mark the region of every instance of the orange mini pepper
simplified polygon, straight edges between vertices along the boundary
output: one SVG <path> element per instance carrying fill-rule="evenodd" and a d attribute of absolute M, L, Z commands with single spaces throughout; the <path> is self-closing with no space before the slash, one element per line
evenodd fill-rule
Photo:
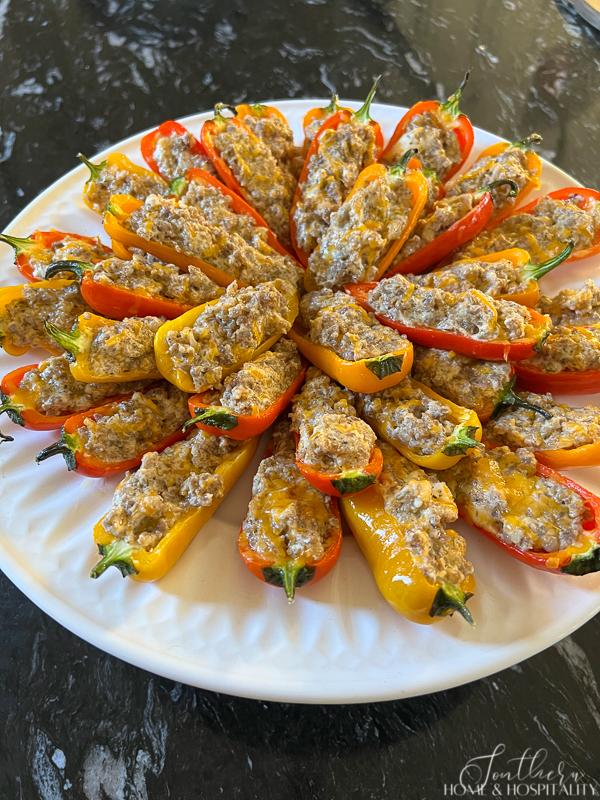
<path fill-rule="evenodd" d="M 336 473 L 325 473 L 296 458 L 296 464 L 305 479 L 321 492 L 336 497 L 341 497 L 362 492 L 377 481 L 383 467 L 383 457 L 380 448 L 375 444 L 371 453 L 369 463 L 363 468 Z M 300 439 L 295 433 L 296 443 Z"/>

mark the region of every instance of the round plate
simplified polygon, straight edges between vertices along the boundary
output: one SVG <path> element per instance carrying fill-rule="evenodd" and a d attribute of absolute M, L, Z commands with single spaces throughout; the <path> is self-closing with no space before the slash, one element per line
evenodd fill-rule
<path fill-rule="evenodd" d="M 322 582 L 300 589 L 295 603 L 289 606 L 282 591 L 259 582 L 244 568 L 236 549 L 236 536 L 249 499 L 253 469 L 249 470 L 173 570 L 157 584 L 139 584 L 110 570 L 96 582 L 87 577 L 96 557 L 91 535 L 93 524 L 109 506 L 116 480 L 100 480 L 68 474 L 59 458 L 36 466 L 33 456 L 56 435 L 21 430 L 4 418 L 2 428 L 15 436 L 15 442 L 0 446 L 4 501 L 0 506 L 0 567 L 31 600 L 68 629 L 98 647 L 133 664 L 172 679 L 204 688 L 247 697 L 309 703 L 345 703 L 402 698 L 444 689 L 477 679 L 523 660 L 563 638 L 592 617 L 600 609 L 600 576 L 573 577 L 544 574 L 520 564 L 468 529 L 468 553 L 475 565 L 478 588 L 469 605 L 477 624 L 471 628 L 458 615 L 429 626 L 413 625 L 392 611 L 379 594 L 367 566 L 352 539 L 346 536 L 337 568 Z M 48 188 L 16 218 L 7 231 L 19 236 L 50 227 L 92 235 L 102 232 L 100 220 L 81 203 L 81 191 L 88 169 L 79 166 Z M 564 266 L 543 281 L 552 292 L 565 284 L 578 284 L 598 267 L 599 261 L 591 259 Z M 316 104 L 325 106 L 326 100 L 274 101 L 289 118 L 299 140 L 303 113 Z M 404 108 L 375 104 L 373 112 L 388 136 Z M 0 277 L 2 284 L 21 283 L 8 247 L 0 252 Z M 546 163 L 542 192 L 576 183 L 558 169 Z M 582 468 L 571 473 L 586 486 L 600 490 L 597 471 Z M 2 372 L 40 359 L 42 353 L 15 359 L 1 354 Z M 140 163 L 138 135 L 114 146 Z M 498 140 L 492 134 L 477 129 L 475 151 Z M 208 113 L 181 120 L 196 134 Z"/>

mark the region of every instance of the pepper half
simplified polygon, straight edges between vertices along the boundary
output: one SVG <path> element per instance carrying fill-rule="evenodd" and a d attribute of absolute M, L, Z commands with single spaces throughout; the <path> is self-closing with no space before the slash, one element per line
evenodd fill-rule
<path fill-rule="evenodd" d="M 302 354 L 313 364 L 343 386 L 355 392 L 368 393 L 381 391 L 397 384 L 410 372 L 413 360 L 413 346 L 407 339 L 402 349 L 374 357 L 350 361 L 342 358 L 330 348 L 311 341 L 300 323 L 297 320 L 288 335 L 295 343 Z"/>
<path fill-rule="evenodd" d="M 70 332 L 64 331 L 51 323 L 46 323 L 46 329 L 48 333 L 70 356 L 71 361 L 70 366 L 71 373 L 74 379 L 83 382 L 103 383 L 110 382 L 126 382 L 150 379 L 157 379 L 161 377 L 158 369 L 154 369 L 149 372 L 145 372 L 139 369 L 110 375 L 98 374 L 94 373 L 89 363 L 89 348 L 94 337 L 100 328 L 117 324 L 116 320 L 108 319 L 98 315 L 89 313 L 79 317 L 77 323 Z"/>
<path fill-rule="evenodd" d="M 331 510 L 338 521 L 338 526 L 322 558 L 315 561 L 288 558 L 280 560 L 262 558 L 250 547 L 242 525 L 238 538 L 238 549 L 244 563 L 251 573 L 260 580 L 269 584 L 283 588 L 289 602 L 293 602 L 296 589 L 319 580 L 329 573 L 338 560 L 342 544 L 343 537 L 339 509 L 337 499 L 331 498 Z M 290 500 L 294 500 L 294 487 L 282 487 L 278 489 L 278 494 L 288 491 L 292 493 Z M 268 529 L 270 521 L 270 516 L 267 512 L 262 521 Z M 270 443 L 265 453 L 265 459 L 272 455 L 272 448 Z"/>
<path fill-rule="evenodd" d="M 263 411 L 249 415 L 237 414 L 225 407 L 208 403 L 207 393 L 195 394 L 188 399 L 188 406 L 192 417 L 184 424 L 184 430 L 194 424 L 208 434 L 226 437 L 237 440 L 241 440 L 260 435 L 270 427 L 285 409 L 303 382 L 306 372 L 306 366 L 302 365 L 298 373 L 290 385 L 273 404 Z"/>
<path fill-rule="evenodd" d="M 111 239 L 118 241 L 127 248 L 138 248 L 165 262 L 174 264 L 185 270 L 190 265 L 198 266 L 212 280 L 222 286 L 226 286 L 233 281 L 234 277 L 204 260 L 195 256 L 186 255 L 169 246 L 152 240 L 146 239 L 128 229 L 124 223 L 136 211 L 142 206 L 143 202 L 129 195 L 112 195 L 106 212 L 103 219 L 104 228 Z"/>
<path fill-rule="evenodd" d="M 483 191 L 475 193 L 478 197 L 478 203 L 464 216 L 458 220 L 428 243 L 407 257 L 392 264 L 386 274 L 386 278 L 396 274 L 418 274 L 426 271 L 443 260 L 453 252 L 472 239 L 485 228 L 491 219 L 494 211 L 493 197 L 490 190 L 498 185 L 510 184 L 513 188 L 513 196 L 517 195 L 517 185 L 512 181 L 503 179 L 492 183 Z"/>
<path fill-rule="evenodd" d="M 533 144 L 541 141 L 541 136 L 537 134 L 532 134 L 522 140 L 515 142 L 498 142 L 484 149 L 477 157 L 477 162 L 496 157 L 508 149 L 513 148 L 521 149 L 526 151 L 526 167 L 530 176 L 523 187 L 514 197 L 514 202 L 502 210 L 495 210 L 493 215 L 495 223 L 502 220 L 511 213 L 516 206 L 532 191 L 539 188 L 541 183 L 542 161 L 536 153 L 528 148 Z"/>
<path fill-rule="evenodd" d="M 50 278 L 57 273 L 71 272 L 79 284 L 82 297 L 92 309 L 102 315 L 120 320 L 132 316 L 161 316 L 168 319 L 172 319 L 186 312 L 194 306 L 182 304 L 170 299 L 146 294 L 142 291 L 95 281 L 93 275 L 96 266 L 90 262 L 76 261 L 59 261 L 53 263 L 46 272 L 46 277 Z"/>
<path fill-rule="evenodd" d="M 324 107 L 315 107 L 311 109 L 304 115 L 302 124 L 304 136 L 304 141 L 303 152 L 307 152 L 313 137 L 310 136 L 310 128 L 318 123 L 316 134 L 321 125 L 331 116 L 339 111 L 345 111 L 352 114 L 352 109 L 340 107 L 338 94 L 333 93 L 329 104 Z"/>
<path fill-rule="evenodd" d="M 22 275 L 30 282 L 40 280 L 34 274 L 34 269 L 31 259 L 34 254 L 42 252 L 52 254 L 54 245 L 66 239 L 75 239 L 91 246 L 97 246 L 103 251 L 103 255 L 95 260 L 99 261 L 112 255 L 111 249 L 99 243 L 97 238 L 54 230 L 49 231 L 36 231 L 28 237 L 17 237 L 6 234 L 0 234 L 0 240 L 12 246 L 15 252 L 15 264 Z"/>
<path fill-rule="evenodd" d="M 508 360 L 515 361 L 532 357 L 535 353 L 536 346 L 547 334 L 550 328 L 550 320 L 532 308 L 527 307 L 530 323 L 536 330 L 532 336 L 510 342 L 503 340 L 479 340 L 460 334 L 427 327 L 411 327 L 395 321 L 385 315 L 374 313 L 378 320 L 404 334 L 412 341 L 422 346 L 450 350 L 463 355 L 482 360 Z M 373 311 L 368 301 L 368 295 L 376 285 L 375 283 L 348 284 L 343 289 L 356 299 L 368 311 Z"/>
<path fill-rule="evenodd" d="M 192 309 L 179 317 L 163 324 L 156 333 L 154 343 L 157 367 L 161 375 L 180 389 L 191 394 L 198 394 L 214 387 L 206 386 L 199 390 L 193 383 L 189 374 L 183 371 L 174 368 L 169 357 L 166 339 L 169 332 L 182 330 L 193 326 L 196 320 L 208 306 L 218 302 L 218 298 Z M 244 362 L 254 360 L 271 348 L 282 335 L 278 334 L 271 337 L 251 353 L 245 353 L 240 356 L 239 362 L 223 370 L 223 378 L 240 368 Z M 298 310 L 297 302 L 291 304 L 288 318 L 291 323 L 297 315 Z"/>
<path fill-rule="evenodd" d="M 314 155 L 318 152 L 320 141 L 325 132 L 331 130 L 336 130 L 342 123 L 346 123 L 353 118 L 371 127 L 374 133 L 376 158 L 380 156 L 383 146 L 383 136 L 380 125 L 370 118 L 370 110 L 381 75 L 377 77 L 362 107 L 355 112 L 345 109 L 340 109 L 326 119 L 315 135 L 308 149 L 295 191 L 290 212 L 290 233 L 292 244 L 300 262 L 306 267 L 308 263 L 308 259 L 310 254 L 301 249 L 298 244 L 295 220 L 295 210 L 301 196 L 308 173 L 309 163 Z"/>
<path fill-rule="evenodd" d="M 459 514 L 477 530 L 500 547 L 511 556 L 531 567 L 549 572 L 576 575 L 583 575 L 600 570 L 600 498 L 577 483 L 546 465 L 537 463 L 536 475 L 563 484 L 581 497 L 589 516 L 582 526 L 582 531 L 575 544 L 561 550 L 550 552 L 532 550 L 524 551 L 513 545 L 503 542 L 494 533 L 475 524 L 466 510 L 459 506 Z"/>
<path fill-rule="evenodd" d="M 416 117 L 424 113 L 440 113 L 446 115 L 451 122 L 450 126 L 457 140 L 460 152 L 460 161 L 453 165 L 443 178 L 444 182 L 454 175 L 462 166 L 470 154 L 474 141 L 474 132 L 471 122 L 466 115 L 459 112 L 459 106 L 462 94 L 469 77 L 469 72 L 467 72 L 457 90 L 449 96 L 443 104 L 438 101 L 420 101 L 415 104 L 406 112 L 397 125 L 381 156 L 382 161 L 388 160 L 391 156 L 398 140 L 403 136 L 411 121 Z"/>
<path fill-rule="evenodd" d="M 430 624 L 457 611 L 471 625 L 474 619 L 465 604 L 475 591 L 475 581 L 472 575 L 467 576 L 459 586 L 443 582 L 433 583 L 425 576 L 405 542 L 403 529 L 394 518 L 385 511 L 382 495 L 377 486 L 372 486 L 359 495 L 342 498 L 341 503 L 343 514 L 357 542 L 372 571 L 379 590 L 386 601 L 400 614 L 415 623 Z M 459 536 L 453 531 L 447 530 L 449 536 Z"/>
<path fill-rule="evenodd" d="M 150 177 L 155 181 L 159 180 L 156 174 L 132 162 L 128 157 L 121 153 L 116 152 L 108 155 L 103 161 L 96 164 L 92 162 L 82 154 L 78 154 L 78 159 L 90 170 L 90 175 L 84 186 L 83 197 L 84 203 L 93 211 L 97 213 L 93 203 L 89 198 L 94 184 L 98 179 L 103 169 L 107 167 L 113 167 L 121 171 L 127 172 L 144 177 Z"/>
<path fill-rule="evenodd" d="M 178 122 L 171 120 L 167 120 L 143 137 L 140 143 L 141 154 L 145 161 L 152 171 L 168 182 L 169 178 L 162 174 L 154 156 L 155 149 L 157 144 L 160 139 L 167 138 L 171 136 L 187 136 L 191 137 L 190 148 L 190 152 L 207 160 L 207 157 L 203 145 L 192 135 L 190 131 Z"/>
<path fill-rule="evenodd" d="M 551 192 L 534 200 L 528 204 L 519 208 L 514 209 L 502 219 L 495 220 L 487 227 L 491 232 L 500 222 L 505 221 L 514 215 L 531 214 L 537 205 L 545 199 L 564 200 L 572 200 L 577 197 L 576 203 L 580 208 L 584 209 L 587 201 L 592 200 L 600 203 L 600 192 L 593 189 L 581 187 L 567 187 Z M 600 227 L 597 232 L 594 240 L 590 246 L 580 249 L 574 248 L 566 261 L 572 261 L 586 258 L 600 252 Z"/>
<path fill-rule="evenodd" d="M 209 506 L 192 509 L 181 517 L 158 543 L 150 550 L 132 545 L 123 540 L 114 538 L 104 527 L 102 518 L 96 525 L 93 532 L 94 540 L 102 557 L 90 573 L 90 577 L 97 578 L 105 572 L 108 567 L 115 566 L 124 577 L 129 575 L 135 580 L 147 582 L 159 580 L 171 569 L 205 524 L 213 515 L 221 503 L 253 458 L 259 440 L 254 438 L 246 441 L 237 449 L 226 456 L 215 472 L 223 481 L 223 495 Z"/>
<path fill-rule="evenodd" d="M 515 363 L 514 367 L 517 378 L 517 386 L 522 389 L 541 394 L 547 393 L 556 394 L 591 394 L 600 392 L 600 370 L 595 370 L 547 372 L 528 365 Z"/>
<path fill-rule="evenodd" d="M 383 467 L 383 458 L 380 448 L 375 445 L 372 450 L 369 462 L 364 468 L 335 473 L 324 473 L 296 458 L 296 465 L 304 478 L 322 493 L 336 497 L 344 497 L 362 492 L 377 481 Z M 296 444 L 299 440 L 299 435 L 295 434 Z"/>
<path fill-rule="evenodd" d="M 188 182 L 204 183 L 219 191 L 222 195 L 228 199 L 231 211 L 252 218 L 258 227 L 265 229 L 267 242 L 278 254 L 295 258 L 279 241 L 265 219 L 243 198 L 205 170 L 198 168 L 190 168 L 184 177 L 175 181 L 171 184 L 174 194 L 179 196 L 184 193 Z"/>
<path fill-rule="evenodd" d="M 458 405 L 438 394 L 427 386 L 411 378 L 410 383 L 432 400 L 447 407 L 449 411 L 450 418 L 455 425 L 452 435 L 448 437 L 442 448 L 434 453 L 426 455 L 422 455 L 408 447 L 400 444 L 387 436 L 383 427 L 375 420 L 367 419 L 380 438 L 385 440 L 402 454 L 406 458 L 423 468 L 434 470 L 444 470 L 453 466 L 471 450 L 481 447 L 482 429 L 481 423 L 475 411 Z"/>
<path fill-rule="evenodd" d="M 12 356 L 19 356 L 27 352 L 33 348 L 28 345 L 24 346 L 18 346 L 13 344 L 7 339 L 2 330 L 2 319 L 4 315 L 4 309 L 12 302 L 22 299 L 25 287 L 45 289 L 61 289 L 75 283 L 71 280 L 56 279 L 52 280 L 35 281 L 30 284 L 23 284 L 5 287 L 0 288 L 0 345 L 5 352 Z M 61 350 L 60 347 L 53 348 L 49 346 L 44 346 L 45 349 L 54 354 L 60 354 Z"/>
<path fill-rule="evenodd" d="M 136 456 L 129 459 L 114 461 L 103 461 L 87 452 L 85 444 L 77 437 L 77 431 L 84 423 L 86 419 L 102 416 L 111 416 L 116 410 L 117 402 L 113 401 L 81 413 L 70 416 L 66 419 L 63 425 L 60 439 L 40 451 L 36 457 L 36 464 L 56 455 L 62 455 L 69 471 L 75 471 L 89 477 L 100 478 L 110 476 L 136 468 L 141 462 L 143 455 L 148 452 L 159 452 L 185 437 L 180 428 L 164 437 L 146 448 Z"/>

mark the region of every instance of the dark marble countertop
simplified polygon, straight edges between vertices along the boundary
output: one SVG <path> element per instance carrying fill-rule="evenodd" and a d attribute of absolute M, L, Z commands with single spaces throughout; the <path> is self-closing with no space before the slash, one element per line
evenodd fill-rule
<path fill-rule="evenodd" d="M 0 0 L 0 229 L 39 191 L 73 166 L 73 153 L 94 151 L 165 118 L 178 117 L 212 106 L 218 100 L 323 95 L 335 88 L 343 96 L 360 98 L 374 73 L 384 73 L 379 99 L 405 104 L 422 96 L 444 96 L 456 86 L 468 65 L 474 70 L 463 107 L 476 124 L 511 138 L 536 129 L 544 136 L 543 154 L 589 185 L 599 185 L 600 169 L 600 36 L 561 2 L 551 0 Z M 499 779 L 495 790 L 493 775 L 478 796 L 503 798 L 522 778 L 525 786 L 542 785 L 542 796 L 570 787 L 571 796 L 599 796 L 600 622 L 597 618 L 548 651 L 500 674 L 454 690 L 408 701 L 342 707 L 306 707 L 242 700 L 194 689 L 148 674 L 94 649 L 49 619 L 4 578 L 0 579 L 0 797 L 20 800 L 178 800 L 225 798 L 440 798 L 460 795 L 459 774 L 472 758 L 483 772 L 491 770 L 513 774 Z M 462 778 L 477 783 L 474 761 Z"/>

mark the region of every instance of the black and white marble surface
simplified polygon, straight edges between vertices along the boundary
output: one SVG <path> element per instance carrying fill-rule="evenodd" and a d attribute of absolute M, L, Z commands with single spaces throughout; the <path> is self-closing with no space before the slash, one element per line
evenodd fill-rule
<path fill-rule="evenodd" d="M 501 674 L 455 690 L 408 701 L 341 707 L 305 707 L 236 699 L 186 687 L 138 670 L 89 646 L 50 620 L 4 578 L 0 582 L 0 797 L 13 800 L 212 800 L 216 798 L 334 798 L 426 800 L 469 795 L 467 787 L 482 786 L 479 797 L 600 796 L 600 687 L 600 622 L 596 619 L 553 648 Z M 557 0 L 113 0 L 0 0 L 0 229 L 43 188 L 73 166 L 76 151 L 92 153 L 153 123 L 207 109 L 217 101 L 325 95 L 335 88 L 342 96 L 360 98 L 374 73 L 384 73 L 379 99 L 406 105 L 419 97 L 444 96 L 457 85 L 467 65 L 474 71 L 463 105 L 476 124 L 511 138 L 535 129 L 544 135 L 543 154 L 588 185 L 600 185 L 600 92 L 600 35 Z"/>

